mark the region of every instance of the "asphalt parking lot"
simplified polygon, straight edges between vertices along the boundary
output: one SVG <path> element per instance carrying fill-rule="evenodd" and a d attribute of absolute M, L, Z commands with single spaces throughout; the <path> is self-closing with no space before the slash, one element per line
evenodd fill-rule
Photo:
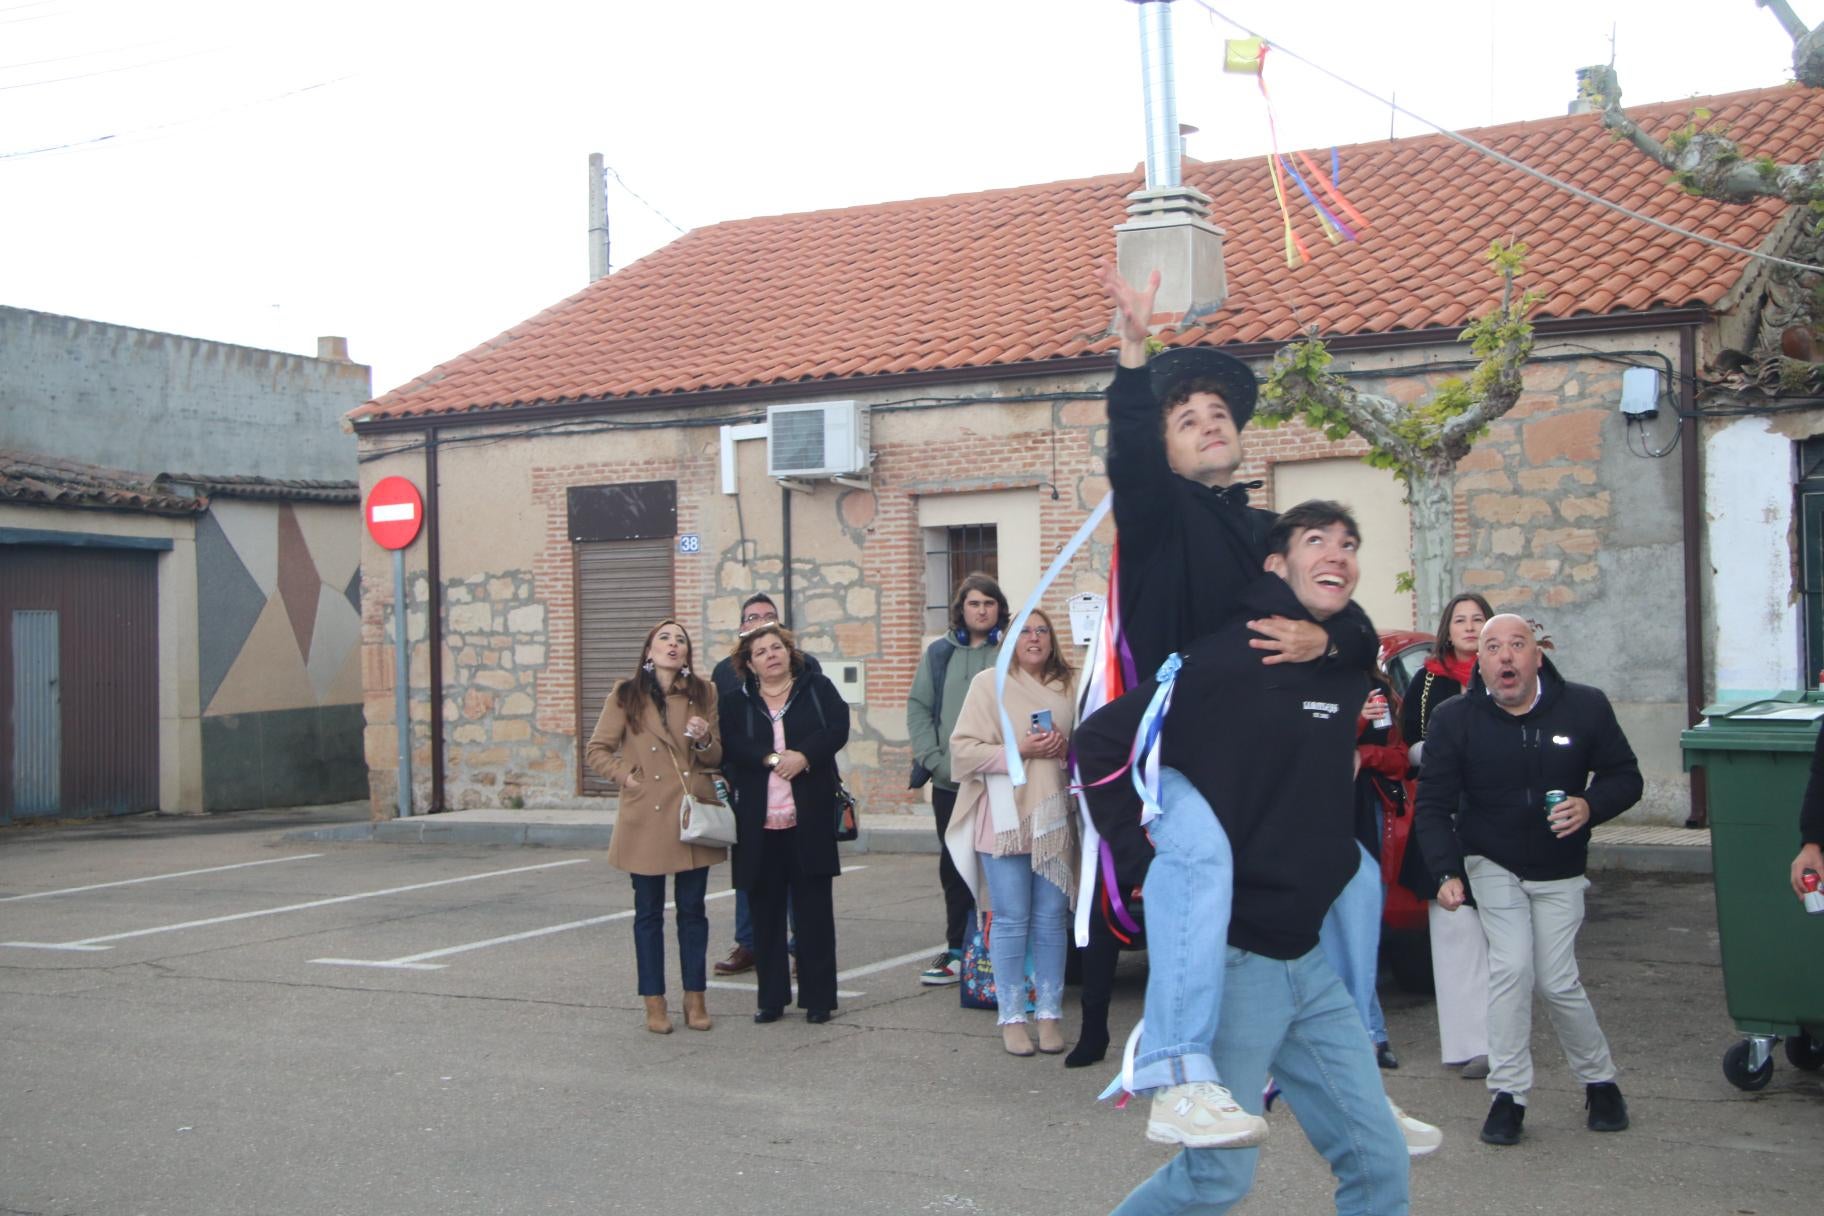
<path fill-rule="evenodd" d="M 941 906 L 930 856 L 863 854 L 837 884 L 841 1011 L 829 1025 L 751 1024 L 751 986 L 712 987 L 713 1032 L 645 1033 L 634 988 L 630 885 L 594 851 L 298 842 L 283 837 L 309 813 L 204 818 L 147 818 L 0 833 L 0 1004 L 5 1069 L 0 1094 L 0 1213 L 701 1212 L 705 1213 L 1103 1213 L 1169 1153 L 1144 1141 L 1143 1103 L 1123 1112 L 1094 1101 L 1112 1066 L 1067 1072 L 1055 1057 L 1012 1058 L 1000 1050 L 992 1014 L 958 1009 L 955 989 L 922 989 L 915 974 L 941 940 Z M 1392 1096 L 1446 1131 L 1445 1148 L 1413 1169 L 1414 1212 L 1797 1213 L 1818 1211 L 1824 1083 L 1779 1061 L 1771 1086 L 1751 1096 L 1725 1083 L 1718 1060 L 1735 1037 L 1724 1009 L 1709 881 L 1678 876 L 1602 876 L 1580 954 L 1633 1110 L 1632 1131 L 1599 1137 L 1582 1129 L 1582 1096 L 1539 1017 L 1539 1080 L 1522 1145 L 1498 1151 L 1475 1140 L 1487 1094 L 1438 1066 L 1431 1004 L 1387 988 L 1384 1001 L 1404 1067 L 1385 1076 Z M 1281 1108 L 1246 1213 L 1331 1211 L 1329 1174 Z M 1121 1035 L 1138 1015 L 1144 956 L 1124 958 L 1113 1027 Z M 734 916 L 724 868 L 711 877 L 712 958 L 727 950 Z"/>

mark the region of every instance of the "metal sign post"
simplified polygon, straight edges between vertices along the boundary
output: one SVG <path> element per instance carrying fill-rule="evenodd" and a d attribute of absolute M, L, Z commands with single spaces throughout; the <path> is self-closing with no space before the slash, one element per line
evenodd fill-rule
<path fill-rule="evenodd" d="M 369 496 L 365 512 L 366 525 L 375 542 L 393 552 L 395 633 L 395 720 L 399 751 L 397 817 L 409 817 L 413 812 L 413 785 L 411 755 L 411 723 L 409 713 L 409 640 L 406 578 L 404 550 L 414 541 L 422 525 L 424 503 L 416 487 L 404 477 L 388 476 L 376 484 Z M 434 708 L 430 728 L 440 729 Z"/>
<path fill-rule="evenodd" d="M 398 769 L 397 817 L 409 817 L 413 812 L 412 799 L 413 788 L 409 702 L 408 613 L 406 606 L 406 574 L 403 548 L 393 550 L 395 625 L 395 702 L 394 709 L 398 740 Z"/>

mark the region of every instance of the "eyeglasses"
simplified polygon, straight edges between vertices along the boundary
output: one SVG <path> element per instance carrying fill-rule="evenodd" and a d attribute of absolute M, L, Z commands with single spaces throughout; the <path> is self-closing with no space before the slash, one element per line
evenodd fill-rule
<path fill-rule="evenodd" d="M 778 621 L 776 613 L 762 613 L 764 614 L 744 615 L 741 620 L 741 626 L 746 627 Z"/>
<path fill-rule="evenodd" d="M 1051 629 L 1043 625 L 1029 626 L 1020 629 L 1020 636 L 1047 637 L 1051 635 Z"/>

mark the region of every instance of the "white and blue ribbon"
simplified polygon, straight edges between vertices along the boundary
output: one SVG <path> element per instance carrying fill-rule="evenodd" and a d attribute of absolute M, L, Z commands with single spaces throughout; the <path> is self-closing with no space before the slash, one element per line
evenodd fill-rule
<path fill-rule="evenodd" d="M 1142 717 L 1131 756 L 1130 780 L 1143 801 L 1141 825 L 1149 824 L 1163 813 L 1159 800 L 1160 739 L 1175 689 L 1175 680 L 1183 665 L 1182 657 L 1175 652 L 1166 658 L 1156 673 L 1157 687 Z"/>

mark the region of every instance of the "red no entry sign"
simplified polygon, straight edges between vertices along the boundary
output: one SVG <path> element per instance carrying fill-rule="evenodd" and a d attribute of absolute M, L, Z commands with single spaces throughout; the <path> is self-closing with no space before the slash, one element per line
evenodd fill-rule
<path fill-rule="evenodd" d="M 369 495 L 365 510 L 366 527 L 376 542 L 386 549 L 397 550 L 409 546 L 416 537 L 421 527 L 424 513 L 422 500 L 418 490 L 408 479 L 398 476 L 388 476 L 377 483 Z"/>

